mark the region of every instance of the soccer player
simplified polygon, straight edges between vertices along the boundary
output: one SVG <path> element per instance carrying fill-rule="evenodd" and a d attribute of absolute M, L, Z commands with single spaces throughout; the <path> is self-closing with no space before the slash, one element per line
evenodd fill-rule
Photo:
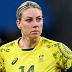
<path fill-rule="evenodd" d="M 54 41 L 40 36 L 42 32 L 43 22 L 43 16 L 41 8 L 37 3 L 31 1 L 27 1 L 25 2 L 19 6 L 17 12 L 16 17 L 17 15 L 17 22 L 16 20 L 17 26 L 21 31 L 22 37 L 20 37 L 20 38 L 6 44 L 1 46 L 0 51 L 0 72 L 60 72 L 62 68 L 63 69 L 66 71 L 72 72 L 71 71 L 72 61 L 72 51 L 64 44 L 63 43 Z"/>

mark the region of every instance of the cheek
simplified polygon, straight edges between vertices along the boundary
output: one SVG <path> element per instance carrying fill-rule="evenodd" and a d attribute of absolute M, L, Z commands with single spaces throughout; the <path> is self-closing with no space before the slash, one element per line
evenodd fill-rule
<path fill-rule="evenodd" d="M 27 28 L 27 24 L 25 24 L 24 21 L 21 25 L 22 29 L 26 29 Z"/>
<path fill-rule="evenodd" d="M 26 24 L 22 25 L 22 31 L 27 32 L 29 32 L 30 28 L 30 26 Z"/>
<path fill-rule="evenodd" d="M 43 28 L 43 22 L 40 23 L 40 28 Z"/>

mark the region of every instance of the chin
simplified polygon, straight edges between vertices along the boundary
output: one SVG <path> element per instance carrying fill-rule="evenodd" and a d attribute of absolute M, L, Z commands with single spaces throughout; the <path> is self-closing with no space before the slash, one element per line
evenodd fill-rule
<path fill-rule="evenodd" d="M 40 37 L 40 35 L 33 35 L 29 38 L 36 38 Z"/>

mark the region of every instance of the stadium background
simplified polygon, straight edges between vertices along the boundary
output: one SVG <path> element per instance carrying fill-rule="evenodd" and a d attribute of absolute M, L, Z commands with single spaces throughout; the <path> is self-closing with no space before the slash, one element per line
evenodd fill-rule
<path fill-rule="evenodd" d="M 36 2 L 41 6 L 41 7 L 43 11 L 43 13 L 44 23 L 42 36 L 43 36 L 52 40 L 53 40 L 64 43 L 65 44 L 70 48 L 72 49 L 72 0 L 30 0 Z M 0 3 L 0 45 L 1 45 L 16 39 L 20 37 L 21 35 L 20 30 L 17 28 L 16 23 L 16 11 L 19 5 L 25 1 L 27 0 L 1 0 Z"/>

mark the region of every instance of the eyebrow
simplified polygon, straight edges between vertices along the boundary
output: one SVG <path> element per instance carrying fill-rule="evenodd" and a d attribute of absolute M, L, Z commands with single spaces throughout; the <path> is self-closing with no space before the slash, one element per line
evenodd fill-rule
<path fill-rule="evenodd" d="M 38 16 L 35 18 L 41 17 L 43 16 Z M 28 18 L 33 18 L 31 17 L 25 17 Z"/>
<path fill-rule="evenodd" d="M 41 16 L 37 16 L 36 18 L 43 17 Z"/>
<path fill-rule="evenodd" d="M 31 17 L 25 17 L 28 18 L 33 18 Z"/>

